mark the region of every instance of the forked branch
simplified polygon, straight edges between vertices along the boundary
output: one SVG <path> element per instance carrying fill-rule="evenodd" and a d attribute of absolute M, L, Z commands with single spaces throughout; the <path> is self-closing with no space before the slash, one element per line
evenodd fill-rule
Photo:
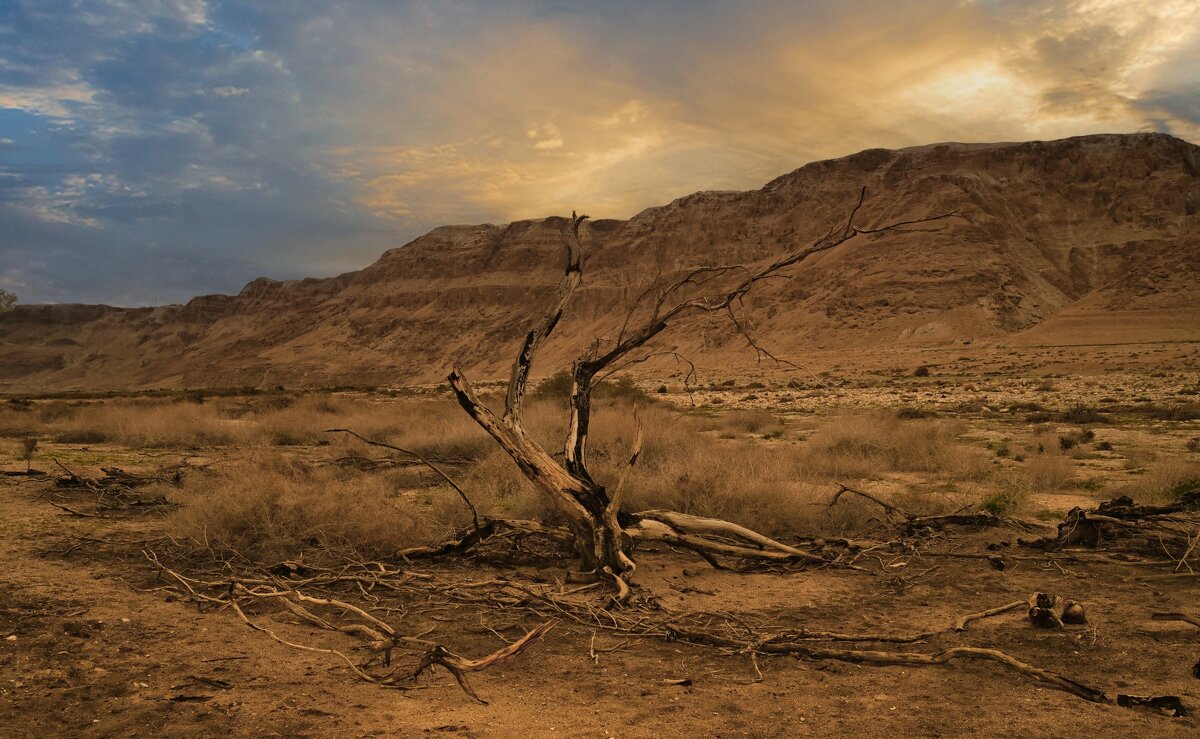
<path fill-rule="evenodd" d="M 563 235 L 563 241 L 566 253 L 566 264 L 565 273 L 550 304 L 538 326 L 528 332 L 511 368 L 505 404 L 504 420 L 510 424 L 519 426 L 521 422 L 520 414 L 527 387 L 529 374 L 535 354 L 542 344 L 551 334 L 560 321 L 566 306 L 582 280 L 581 253 L 579 234 L 580 227 L 588 216 L 574 214 Z"/>
<path fill-rule="evenodd" d="M 580 229 L 585 217 L 573 215 L 562 230 L 567 266 L 542 320 L 526 335 L 511 369 L 502 417 L 480 402 L 463 373 L 456 367 L 449 375 L 449 383 L 460 405 L 512 457 L 522 472 L 556 504 L 571 528 L 584 571 L 615 586 L 620 602 L 630 594 L 626 579 L 636 568 L 628 553 L 636 541 L 658 541 L 690 549 L 716 565 L 715 556 L 728 556 L 750 561 L 828 564 L 824 558 L 783 544 L 732 523 L 661 511 L 629 515 L 626 529 L 619 519 L 619 482 L 614 497 L 590 475 L 587 462 L 587 446 L 591 415 L 591 396 L 597 376 L 640 349 L 677 321 L 694 315 L 728 313 L 737 331 L 747 338 L 759 356 L 774 357 L 752 338 L 747 322 L 738 318 L 733 310 L 760 281 L 783 276 L 785 271 L 814 255 L 829 251 L 865 233 L 878 234 L 915 224 L 943 220 L 957 214 L 947 213 L 864 228 L 854 222 L 867 197 L 864 187 L 844 226 L 836 226 L 809 244 L 793 249 L 768 264 L 707 266 L 689 270 L 665 285 L 658 279 L 634 301 L 614 341 L 594 342 L 593 348 L 573 363 L 570 414 L 562 464 L 525 433 L 521 416 L 531 368 L 539 348 L 555 329 L 582 279 Z"/>

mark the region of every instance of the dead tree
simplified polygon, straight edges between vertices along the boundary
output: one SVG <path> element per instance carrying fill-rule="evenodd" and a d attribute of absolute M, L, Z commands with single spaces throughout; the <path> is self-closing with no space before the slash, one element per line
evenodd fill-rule
<path fill-rule="evenodd" d="M 599 376 L 618 367 L 618 363 L 644 361 L 652 354 L 634 355 L 665 330 L 688 317 L 704 314 L 724 314 L 758 354 L 775 359 L 753 339 L 747 323 L 736 312 L 757 283 L 783 275 L 788 269 L 821 252 L 829 251 L 863 234 L 878 234 L 954 216 L 949 213 L 866 228 L 858 227 L 854 220 L 865 199 L 865 187 L 845 223 L 834 227 L 820 237 L 765 264 L 708 266 L 691 269 L 669 281 L 657 280 L 634 301 L 615 339 L 595 342 L 589 351 L 573 362 L 568 431 L 561 463 L 529 436 L 521 418 L 531 368 L 538 351 L 557 326 L 582 279 L 581 229 L 587 216 L 564 218 L 562 232 L 567 268 L 540 323 L 528 332 L 512 365 L 502 414 L 495 413 L 481 401 L 462 372 L 455 367 L 448 380 L 462 408 L 509 454 L 527 478 L 558 507 L 571 528 L 584 574 L 612 582 L 621 601 L 629 594 L 628 582 L 636 567 L 629 553 L 638 541 L 658 541 L 688 549 L 711 561 L 720 556 L 756 561 L 792 561 L 826 563 L 820 556 L 784 544 L 730 522 L 665 511 L 625 513 L 620 510 L 619 485 L 612 494 L 589 473 L 587 462 L 588 437 L 592 405 L 591 394 Z"/>

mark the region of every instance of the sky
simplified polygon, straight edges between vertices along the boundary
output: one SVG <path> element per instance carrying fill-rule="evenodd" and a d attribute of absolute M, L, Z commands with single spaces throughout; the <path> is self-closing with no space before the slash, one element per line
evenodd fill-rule
<path fill-rule="evenodd" d="M 1161 131 L 1200 143 L 1200 4 L 1194 0 L 592 0 L 434 1 L 0 0 L 0 286 L 26 303 L 81 302 L 130 306 L 182 302 L 197 294 L 237 292 L 250 279 L 333 275 L 358 268 L 439 224 L 507 221 L 580 211 L 599 217 L 624 217 L 700 189 L 751 189 L 811 161 L 878 147 L 892 148 L 943 141 L 1018 141 L 1105 132 Z"/>

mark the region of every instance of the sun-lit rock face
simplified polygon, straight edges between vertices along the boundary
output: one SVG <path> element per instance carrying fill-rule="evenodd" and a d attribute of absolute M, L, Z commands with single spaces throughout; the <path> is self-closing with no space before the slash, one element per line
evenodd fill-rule
<path fill-rule="evenodd" d="M 846 218 L 863 186 L 868 194 L 857 221 L 864 226 L 953 211 L 958 217 L 887 235 L 864 235 L 793 270 L 791 278 L 760 284 L 745 305 L 757 339 L 780 356 L 802 356 L 814 350 L 947 346 L 969 341 L 1058 342 L 1200 339 L 1200 147 L 1164 135 L 1135 133 L 1012 144 L 938 144 L 896 151 L 877 149 L 802 167 L 752 192 L 698 192 L 628 219 L 590 222 L 585 235 L 585 280 L 556 337 L 539 361 L 549 373 L 597 338 L 613 335 L 630 302 L 656 273 L 705 264 L 749 264 L 809 242 Z M 236 296 L 202 296 L 182 306 L 123 310 L 97 306 L 23 306 L 0 320 L 0 383 L 10 388 L 81 388 L 398 383 L 438 381 L 457 362 L 480 377 L 502 374 L 530 321 L 541 312 L 562 271 L 558 218 L 500 225 L 444 226 L 383 255 L 373 266 L 340 277 L 283 282 L 255 279 Z M 660 343 L 714 367 L 747 359 L 746 341 L 708 317 L 687 322 L 662 335 Z"/>

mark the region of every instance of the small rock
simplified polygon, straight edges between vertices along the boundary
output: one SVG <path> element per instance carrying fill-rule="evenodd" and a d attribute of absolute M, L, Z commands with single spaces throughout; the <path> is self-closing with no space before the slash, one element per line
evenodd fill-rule
<path fill-rule="evenodd" d="M 1065 605 L 1061 618 L 1064 623 L 1069 624 L 1087 624 L 1087 618 L 1084 609 L 1081 604 L 1074 601 L 1068 601 Z"/>
<path fill-rule="evenodd" d="M 64 633 L 77 638 L 86 639 L 90 637 L 91 631 L 86 623 L 77 621 L 68 621 L 63 624 L 63 629 Z"/>

